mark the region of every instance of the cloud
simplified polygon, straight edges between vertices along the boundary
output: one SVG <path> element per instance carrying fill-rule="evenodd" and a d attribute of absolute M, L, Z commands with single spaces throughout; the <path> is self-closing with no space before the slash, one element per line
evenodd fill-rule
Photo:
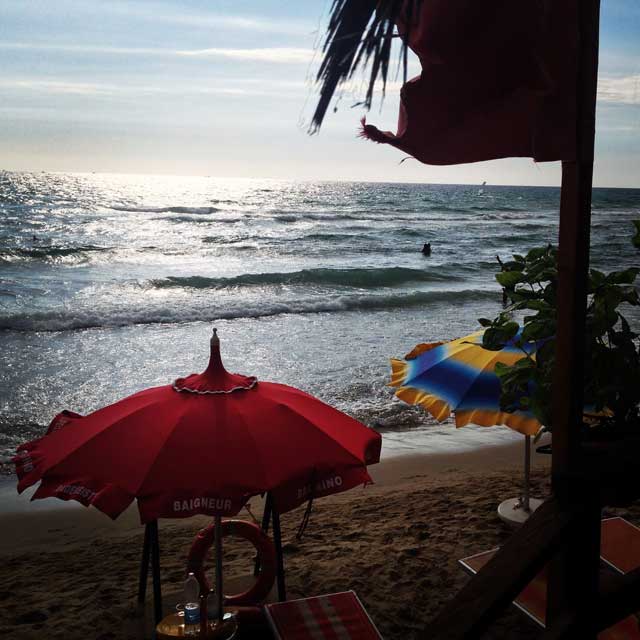
<path fill-rule="evenodd" d="M 71 82 L 60 80 L 51 80 L 17 79 L 12 80 L 0 79 L 0 89 L 23 90 L 59 94 L 84 95 L 110 95 L 118 91 L 118 87 L 112 85 L 77 82 Z"/>
<path fill-rule="evenodd" d="M 115 55 L 178 55 L 178 51 L 166 49 L 138 47 L 117 47 L 97 45 L 63 45 L 47 43 L 35 43 L 9 42 L 7 43 L 0 43 L 0 50 L 31 51 L 46 51 L 66 53 L 104 54 Z"/>
<path fill-rule="evenodd" d="M 97 45 L 62 45 L 46 43 L 0 43 L 0 50 L 47 51 L 66 53 L 110 55 L 155 56 L 182 57 L 214 57 L 238 60 L 279 64 L 309 64 L 315 53 L 310 49 L 287 47 L 259 48 L 226 48 L 184 49 L 172 49 L 141 47 L 117 47 Z"/>
<path fill-rule="evenodd" d="M 157 12 L 146 7 L 144 11 L 136 11 L 137 17 L 153 21 L 170 23 L 174 25 L 178 24 L 201 28 L 218 28 L 274 34 L 287 35 L 309 35 L 314 29 L 310 24 L 284 20 L 278 21 L 262 17 L 249 17 L 233 15 L 207 14 L 189 14 L 182 12 L 171 13 Z"/>
<path fill-rule="evenodd" d="M 183 50 L 176 52 L 180 55 L 185 56 L 198 56 L 219 57 L 237 60 L 276 63 L 287 63 L 300 64 L 309 63 L 313 58 L 314 54 L 313 50 L 300 48 L 293 48 L 284 47 L 280 48 L 252 48 L 248 49 L 234 48 L 210 48 L 195 50 Z"/>
<path fill-rule="evenodd" d="M 69 81 L 63 79 L 21 78 L 0 79 L 0 91 L 7 91 L 78 96 L 95 97 L 160 95 L 173 96 L 197 95 L 242 96 L 271 96 L 279 98 L 299 98 L 304 95 L 305 83 L 290 81 L 266 81 L 254 78 L 221 79 L 212 84 L 203 84 L 199 81 L 177 83 L 169 83 L 165 85 L 149 85 L 133 82 L 119 84 L 107 83 L 96 83 Z"/>
<path fill-rule="evenodd" d="M 618 77 L 600 77 L 598 83 L 598 98 L 601 102 L 617 104 L 633 105 L 640 106 L 640 74 Z"/>
<path fill-rule="evenodd" d="M 45 20 L 51 17 L 57 19 L 64 15 L 73 16 L 81 20 L 107 20 L 112 17 L 126 19 L 127 22 L 138 22 L 133 28 L 139 28 L 141 22 L 156 23 L 164 23 L 174 26 L 184 26 L 200 29 L 218 29 L 280 35 L 303 36 L 314 32 L 318 27 L 309 22 L 283 17 L 279 19 L 258 15 L 243 15 L 205 11 L 199 11 L 182 0 L 173 3 L 152 0 L 136 1 L 122 0 L 57 0 L 53 2 L 37 2 L 33 8 L 26 2 L 6 3 L 7 7 L 2 7 L 3 13 L 11 13 L 23 17 L 31 11 L 36 19 Z"/>

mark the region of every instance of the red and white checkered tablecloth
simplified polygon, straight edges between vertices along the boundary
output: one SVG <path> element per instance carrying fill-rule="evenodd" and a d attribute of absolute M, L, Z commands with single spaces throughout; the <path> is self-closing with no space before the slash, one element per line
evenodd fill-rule
<path fill-rule="evenodd" d="M 277 640 L 382 640 L 381 636 L 362 605 L 354 591 L 345 592 L 266 605 L 267 615 Z"/>

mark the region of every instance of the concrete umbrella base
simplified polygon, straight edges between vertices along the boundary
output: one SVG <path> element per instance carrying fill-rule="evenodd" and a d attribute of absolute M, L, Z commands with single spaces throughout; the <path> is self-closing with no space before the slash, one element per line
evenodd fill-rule
<path fill-rule="evenodd" d="M 529 517 L 544 501 L 534 498 L 529 498 L 529 509 L 525 509 L 521 498 L 512 498 L 504 501 L 498 506 L 497 512 L 501 520 L 507 524 L 513 526 L 518 526 L 524 523 Z"/>

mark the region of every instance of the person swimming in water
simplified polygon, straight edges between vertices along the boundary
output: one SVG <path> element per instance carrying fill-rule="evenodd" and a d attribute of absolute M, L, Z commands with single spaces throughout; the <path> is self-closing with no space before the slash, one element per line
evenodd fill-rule
<path fill-rule="evenodd" d="M 424 256 L 430 256 L 431 254 L 431 244 L 429 243 L 424 243 L 422 250 L 423 251 L 421 251 Z"/>

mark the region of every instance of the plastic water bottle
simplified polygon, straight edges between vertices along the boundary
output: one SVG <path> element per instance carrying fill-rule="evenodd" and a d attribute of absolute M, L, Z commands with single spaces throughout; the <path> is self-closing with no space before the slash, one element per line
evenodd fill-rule
<path fill-rule="evenodd" d="M 184 636 L 198 636 L 200 631 L 200 612 L 199 595 L 200 589 L 198 581 L 193 573 L 189 573 L 184 586 L 184 621 L 185 627 Z"/>

